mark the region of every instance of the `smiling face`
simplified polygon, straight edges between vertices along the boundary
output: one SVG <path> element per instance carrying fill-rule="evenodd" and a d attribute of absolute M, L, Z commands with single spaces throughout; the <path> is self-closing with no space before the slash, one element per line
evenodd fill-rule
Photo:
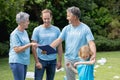
<path fill-rule="evenodd" d="M 42 11 L 42 18 L 44 27 L 49 27 L 51 24 L 52 17 L 51 12 L 52 11 L 46 9 Z"/>
<path fill-rule="evenodd" d="M 72 14 L 72 13 L 67 11 L 67 19 L 70 24 L 73 24 L 75 22 L 76 16 Z"/>
<path fill-rule="evenodd" d="M 27 29 L 30 22 L 29 23 L 29 19 L 26 19 L 26 21 L 20 23 L 20 25 L 21 25 L 23 29 Z"/>
<path fill-rule="evenodd" d="M 68 22 L 74 26 L 78 26 L 80 22 L 79 20 L 80 16 L 81 12 L 80 14 L 80 9 L 77 7 L 73 6 L 71 7 L 70 7 L 66 10 L 67 14 L 67 18 Z"/>

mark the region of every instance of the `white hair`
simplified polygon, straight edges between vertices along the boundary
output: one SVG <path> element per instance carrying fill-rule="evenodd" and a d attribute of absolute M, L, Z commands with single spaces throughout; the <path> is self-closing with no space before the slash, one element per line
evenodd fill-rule
<path fill-rule="evenodd" d="M 28 20 L 30 15 L 27 13 L 23 12 L 19 12 L 16 16 L 16 21 L 18 24 L 27 20 L 27 18 Z"/>

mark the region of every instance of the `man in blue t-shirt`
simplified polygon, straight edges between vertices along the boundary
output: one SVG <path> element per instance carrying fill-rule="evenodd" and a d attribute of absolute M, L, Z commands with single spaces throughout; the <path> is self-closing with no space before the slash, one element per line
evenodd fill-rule
<path fill-rule="evenodd" d="M 68 8 L 67 11 L 67 19 L 69 23 L 68 25 L 64 27 L 58 39 L 55 40 L 51 45 L 51 47 L 55 48 L 56 47 L 63 41 L 65 41 L 65 57 L 64 55 L 65 60 L 65 64 L 69 62 L 73 65 L 75 62 L 80 60 L 80 58 L 78 58 L 78 52 L 80 48 L 84 45 L 89 44 L 89 46 L 91 50 L 93 53 L 93 55 L 90 60 L 94 59 L 95 57 L 96 59 L 96 47 L 94 42 L 94 38 L 90 29 L 87 25 L 82 22 L 81 23 L 79 19 L 80 17 L 80 9 L 77 7 L 73 7 L 75 6 Z M 67 80 L 75 80 L 75 73 L 65 65 L 66 74 L 67 78 Z"/>
<path fill-rule="evenodd" d="M 42 12 L 42 16 L 43 24 L 35 28 L 32 35 L 32 42 L 38 43 L 38 44 L 42 46 L 43 45 L 48 45 L 52 43 L 55 39 L 57 39 L 60 33 L 60 31 L 58 27 L 51 25 L 52 16 L 52 12 L 50 10 L 46 9 L 45 8 Z M 50 55 L 44 54 L 44 50 L 43 52 L 40 48 L 34 48 L 32 49 L 36 64 L 35 67 L 35 80 L 43 80 L 43 76 L 46 69 L 46 80 L 54 80 L 54 78 L 56 67 L 56 62 L 57 54 L 48 54 Z M 63 50 L 62 49 L 62 44 L 61 44 L 57 47 L 58 55 L 57 69 L 61 68 L 61 63 Z"/>

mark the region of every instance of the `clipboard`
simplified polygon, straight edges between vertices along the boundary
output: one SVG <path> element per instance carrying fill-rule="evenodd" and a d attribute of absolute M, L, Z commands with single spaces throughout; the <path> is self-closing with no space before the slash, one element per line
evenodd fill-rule
<path fill-rule="evenodd" d="M 43 46 L 39 46 L 37 47 L 41 49 L 42 50 L 47 52 L 45 54 L 49 55 L 52 54 L 56 54 L 58 52 L 56 50 L 49 45 L 45 45 Z"/>

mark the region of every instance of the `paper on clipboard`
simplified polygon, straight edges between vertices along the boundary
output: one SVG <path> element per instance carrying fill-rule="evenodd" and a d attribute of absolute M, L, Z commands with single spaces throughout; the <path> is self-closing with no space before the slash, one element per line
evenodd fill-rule
<path fill-rule="evenodd" d="M 45 45 L 43 46 L 38 46 L 41 50 L 46 51 L 47 56 L 48 55 L 51 54 L 56 54 L 58 52 L 56 50 L 49 45 Z"/>

